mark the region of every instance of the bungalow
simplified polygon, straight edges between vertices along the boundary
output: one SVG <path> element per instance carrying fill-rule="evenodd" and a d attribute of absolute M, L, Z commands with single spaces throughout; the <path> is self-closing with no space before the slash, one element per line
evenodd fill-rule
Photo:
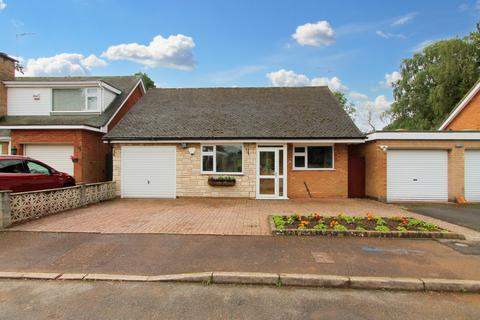
<path fill-rule="evenodd" d="M 141 77 L 132 76 L 84 77 L 15 77 L 15 68 L 16 60 L 0 52 L 0 145 L 3 154 L 14 154 L 30 156 L 46 163 L 59 170 L 73 175 L 78 182 L 95 182 L 104 181 L 111 178 L 110 147 L 102 142 L 102 137 L 114 127 L 117 123 L 140 98 L 145 92 Z"/>
<path fill-rule="evenodd" d="M 327 87 L 304 87 L 300 88 L 214 88 L 192 89 L 151 89 L 146 94 L 104 138 L 105 142 L 113 146 L 113 178 L 116 183 L 118 194 L 124 197 L 242 197 L 262 199 L 277 199 L 311 197 L 347 197 L 349 193 L 349 146 L 364 142 L 365 137 L 342 108 Z M 220 176 L 227 176 L 235 180 L 234 186 L 216 186 L 208 180 Z"/>

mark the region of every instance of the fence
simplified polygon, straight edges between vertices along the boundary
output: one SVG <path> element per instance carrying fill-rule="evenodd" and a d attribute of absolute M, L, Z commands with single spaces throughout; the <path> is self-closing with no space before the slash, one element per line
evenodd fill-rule
<path fill-rule="evenodd" d="M 30 192 L 12 193 L 8 191 L 0 191 L 0 229 L 7 227 L 12 224 L 21 222 L 37 218 L 94 203 L 111 199 L 115 197 L 115 186 L 113 181 L 100 183 L 82 184 L 77 186 L 64 188 L 35 191 Z"/>

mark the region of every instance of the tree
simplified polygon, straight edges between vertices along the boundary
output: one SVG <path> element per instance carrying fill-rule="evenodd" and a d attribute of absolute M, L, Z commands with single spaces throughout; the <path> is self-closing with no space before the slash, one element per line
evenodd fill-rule
<path fill-rule="evenodd" d="M 385 128 L 390 129 L 430 130 L 438 127 L 444 120 L 455 106 L 480 77 L 480 34 L 476 31 L 463 38 L 455 38 L 436 42 L 428 46 L 411 58 L 403 60 L 400 70 L 402 79 L 393 84 L 394 103 L 385 115 L 392 119 L 392 123 Z"/>
<path fill-rule="evenodd" d="M 337 99 L 339 103 L 346 112 L 352 119 L 353 120 L 355 119 L 357 110 L 356 109 L 354 104 L 353 103 L 349 101 L 344 93 L 339 91 L 334 91 L 336 92 L 332 92 Z"/>
<path fill-rule="evenodd" d="M 153 80 L 145 73 L 139 72 L 138 72 L 133 75 L 142 77 L 143 82 L 145 86 L 145 89 L 148 90 L 151 88 L 155 88 L 155 84 Z"/>

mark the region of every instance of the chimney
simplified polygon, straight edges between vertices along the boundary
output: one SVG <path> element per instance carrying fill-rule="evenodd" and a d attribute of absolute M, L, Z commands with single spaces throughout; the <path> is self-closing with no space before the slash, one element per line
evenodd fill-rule
<path fill-rule="evenodd" d="M 4 53 L 0 52 L 0 117 L 7 115 L 7 90 L 2 81 L 14 80 L 15 76 L 15 66 L 18 61 L 12 58 Z"/>

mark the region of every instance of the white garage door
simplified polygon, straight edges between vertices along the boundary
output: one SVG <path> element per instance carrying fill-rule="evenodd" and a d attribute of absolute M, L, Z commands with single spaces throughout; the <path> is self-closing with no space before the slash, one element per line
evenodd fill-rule
<path fill-rule="evenodd" d="M 439 150 L 391 150 L 387 152 L 387 201 L 448 201 L 448 156 L 447 151 Z"/>
<path fill-rule="evenodd" d="M 121 150 L 121 156 L 122 160 L 121 167 L 122 174 L 121 181 L 122 197 L 153 198 L 175 198 L 176 194 L 176 147 L 142 146 L 124 146 Z"/>
<path fill-rule="evenodd" d="M 70 145 L 50 145 L 32 144 L 30 145 L 25 145 L 25 155 L 43 162 L 48 165 L 61 172 L 64 172 L 68 174 L 73 175 L 74 171 L 73 161 L 72 163 L 71 157 L 74 153 L 74 148 Z"/>
<path fill-rule="evenodd" d="M 480 202 L 480 150 L 466 150 L 465 153 L 465 197 L 466 201 L 476 202 Z"/>

